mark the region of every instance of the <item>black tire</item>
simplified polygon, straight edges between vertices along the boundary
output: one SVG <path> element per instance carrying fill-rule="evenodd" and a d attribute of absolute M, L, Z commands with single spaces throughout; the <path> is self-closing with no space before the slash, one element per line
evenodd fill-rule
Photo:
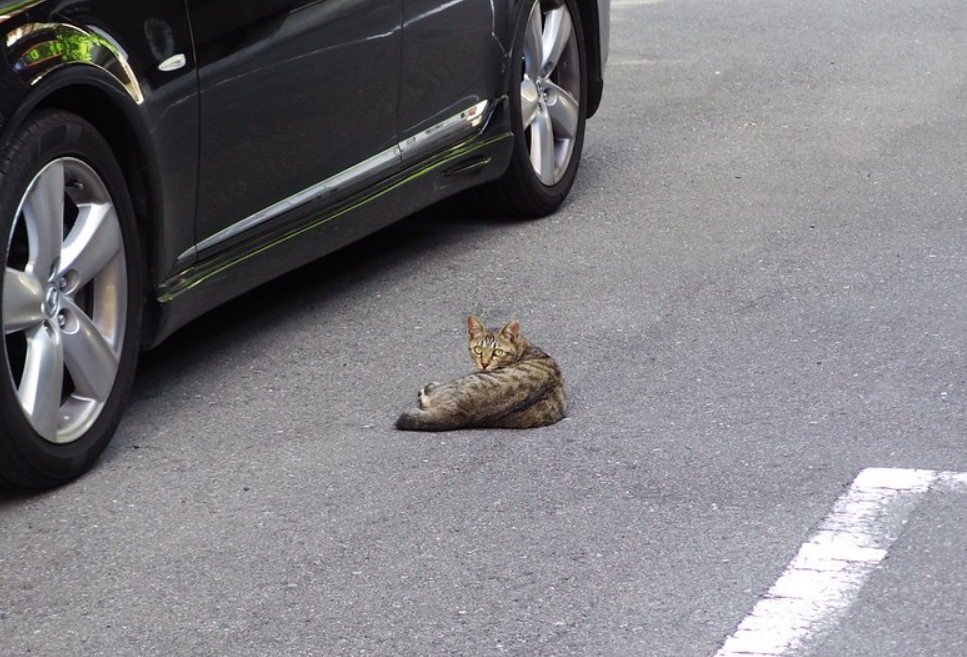
<path fill-rule="evenodd" d="M 133 207 L 122 172 L 107 142 L 86 120 L 64 111 L 42 111 L 29 118 L 0 152 L 0 233 L 3 237 L 5 265 L 0 295 L 5 340 L 0 341 L 0 486 L 39 489 L 63 484 L 88 470 L 107 446 L 117 428 L 133 382 L 139 349 L 142 288 L 142 259 Z"/>
<path fill-rule="evenodd" d="M 521 63 L 515 67 L 509 90 L 510 116 L 514 138 L 514 150 L 508 169 L 500 179 L 484 187 L 478 197 L 499 211 L 520 218 L 538 218 L 554 212 L 562 205 L 573 185 L 579 165 L 583 146 L 587 109 L 588 88 L 586 50 L 580 15 L 574 0 L 536 0 L 526 2 L 518 29 L 512 61 Z M 566 53 L 550 71 L 541 71 L 537 81 L 529 80 L 528 69 L 533 70 L 533 63 L 529 61 L 528 32 L 534 18 L 535 4 L 546 21 L 553 11 L 563 9 L 570 19 L 574 39 L 565 46 Z M 576 112 L 568 119 L 566 132 L 554 129 L 555 171 L 550 176 L 546 166 L 532 162 L 533 134 L 537 121 L 525 119 L 524 93 L 537 93 L 538 117 L 551 117 L 555 108 L 560 109 L 576 103 Z M 560 96 L 560 90 L 568 92 L 568 97 Z M 541 114 L 550 110 L 551 114 Z"/>

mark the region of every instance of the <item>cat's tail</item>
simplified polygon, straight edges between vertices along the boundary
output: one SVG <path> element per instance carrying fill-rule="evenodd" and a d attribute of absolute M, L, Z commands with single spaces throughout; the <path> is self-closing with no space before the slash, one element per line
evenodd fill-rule
<path fill-rule="evenodd" d="M 394 425 L 397 430 L 410 431 L 415 431 L 420 430 L 416 419 L 413 414 L 404 412 L 399 416 Z"/>
<path fill-rule="evenodd" d="M 399 430 L 408 431 L 446 431 L 460 428 L 461 425 L 445 418 L 427 412 L 423 409 L 411 412 L 403 412 L 395 422 L 395 428 Z"/>

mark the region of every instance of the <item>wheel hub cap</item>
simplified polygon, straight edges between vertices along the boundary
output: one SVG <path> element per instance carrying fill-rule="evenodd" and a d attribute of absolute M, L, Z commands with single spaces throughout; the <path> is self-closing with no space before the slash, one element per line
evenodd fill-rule
<path fill-rule="evenodd" d="M 44 298 L 43 311 L 47 319 L 52 320 L 56 317 L 60 310 L 61 302 L 61 296 L 59 291 L 56 286 L 49 286 Z"/>

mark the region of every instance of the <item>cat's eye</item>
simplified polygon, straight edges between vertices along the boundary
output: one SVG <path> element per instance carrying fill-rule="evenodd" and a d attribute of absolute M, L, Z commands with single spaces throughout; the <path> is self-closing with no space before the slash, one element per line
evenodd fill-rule
<path fill-rule="evenodd" d="M 473 352 L 478 355 L 482 355 L 483 351 L 482 347 L 478 345 L 478 346 L 473 347 Z"/>
<path fill-rule="evenodd" d="M 500 357 L 504 356 L 505 353 L 504 350 L 498 348 L 493 350 L 495 351 L 493 352 L 494 356 L 499 358 Z"/>

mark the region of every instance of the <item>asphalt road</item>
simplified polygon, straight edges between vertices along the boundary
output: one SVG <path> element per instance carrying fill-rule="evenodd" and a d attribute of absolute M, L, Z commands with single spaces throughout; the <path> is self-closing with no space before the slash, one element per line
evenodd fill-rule
<path fill-rule="evenodd" d="M 449 206 L 419 216 L 223 308 L 145 356 L 129 413 L 99 467 L 69 487 L 37 496 L 0 496 L 0 656 L 458 655 L 707 657 L 715 653 L 776 582 L 860 472 L 872 467 L 967 473 L 967 330 L 967 44 L 962 0 L 614 0 L 613 39 L 605 105 L 589 125 L 585 158 L 571 201 L 556 217 L 523 224 L 463 215 Z M 803 648 L 775 654 L 861 657 L 966 655 L 967 493 L 940 489 L 921 496 L 894 525 L 888 550 L 842 612 Z M 391 424 L 422 384 L 468 372 L 463 325 L 470 312 L 493 324 L 515 317 L 528 337 L 558 359 L 567 378 L 571 417 L 554 427 L 526 432 L 478 431 L 426 436 L 395 432 Z"/>

